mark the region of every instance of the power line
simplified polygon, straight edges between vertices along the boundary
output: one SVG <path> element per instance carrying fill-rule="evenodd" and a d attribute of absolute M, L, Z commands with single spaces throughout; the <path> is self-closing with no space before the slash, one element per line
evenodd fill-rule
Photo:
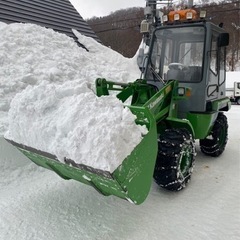
<path fill-rule="evenodd" d="M 120 31 L 124 30 L 133 29 L 136 27 L 139 27 L 139 25 L 135 25 L 137 26 L 133 26 L 124 28 L 114 28 L 108 29 L 97 31 L 94 32 L 96 33 L 100 33 L 114 31 L 119 30 Z"/>
<path fill-rule="evenodd" d="M 114 23 L 125 22 L 125 21 L 140 20 L 138 19 L 142 20 L 142 17 L 136 17 L 134 18 L 130 18 L 119 20 L 112 20 L 114 21 L 111 20 L 104 22 L 92 24 L 88 22 L 90 24 L 88 25 L 95 26 L 107 24 L 110 24 L 114 22 Z"/>
<path fill-rule="evenodd" d="M 220 12 L 225 12 L 238 11 L 240 10 L 240 8 L 235 8 L 237 9 L 231 9 L 225 10 L 227 9 L 224 10 L 212 11 L 213 13 Z"/>

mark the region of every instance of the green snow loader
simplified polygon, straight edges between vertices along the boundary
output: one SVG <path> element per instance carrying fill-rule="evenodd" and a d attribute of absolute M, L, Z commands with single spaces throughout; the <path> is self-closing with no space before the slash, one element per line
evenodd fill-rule
<path fill-rule="evenodd" d="M 54 155 L 8 140 L 32 161 L 38 165 L 56 172 L 60 176 L 65 179 L 73 179 L 92 186 L 103 195 L 114 195 L 127 200 L 136 204 L 141 204 L 146 198 L 150 190 L 153 178 L 162 187 L 169 190 L 176 191 L 183 189 L 191 178 L 196 154 L 195 147 L 195 139 L 199 140 L 200 148 L 203 153 L 209 156 L 217 157 L 224 151 L 228 137 L 228 126 L 227 119 L 223 112 L 230 110 L 230 101 L 225 95 L 225 69 L 226 47 L 229 41 L 229 35 L 222 28 L 195 16 L 195 11 L 190 9 L 174 13 L 173 19 L 163 21 L 156 14 L 156 1 L 147 1 L 146 19 L 142 22 L 141 29 L 144 35 L 145 51 L 140 50 L 139 61 L 139 66 L 142 72 L 142 77 L 134 82 L 126 84 L 113 82 L 102 79 L 96 79 L 96 91 L 98 96 L 108 95 L 110 91 L 118 91 L 117 97 L 124 102 L 132 102 L 127 106 L 137 117 L 136 123 L 147 127 L 148 132 L 140 143 L 115 171 L 110 172 L 97 169 L 81 164 L 76 164 L 73 160 L 65 158 L 65 163 L 60 162 Z M 186 18 L 180 19 L 185 12 Z M 173 13 L 168 15 L 170 19 Z"/>

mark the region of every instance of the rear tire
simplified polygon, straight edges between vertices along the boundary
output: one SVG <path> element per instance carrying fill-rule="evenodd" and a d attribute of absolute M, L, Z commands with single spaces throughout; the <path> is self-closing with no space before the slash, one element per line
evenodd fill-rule
<path fill-rule="evenodd" d="M 185 129 L 166 129 L 164 133 L 160 135 L 159 142 L 159 146 L 158 155 L 155 167 L 154 178 L 157 184 L 166 189 L 174 191 L 178 191 L 182 189 L 186 186 L 186 183 L 190 180 L 193 169 L 196 154 L 195 147 L 195 143 L 193 139 L 191 134 Z"/>
<path fill-rule="evenodd" d="M 240 104 L 240 98 L 238 98 L 237 101 L 236 101 L 239 106 Z"/>
<path fill-rule="evenodd" d="M 206 155 L 214 157 L 217 157 L 222 154 L 225 149 L 225 147 L 227 143 L 228 137 L 228 126 L 227 117 L 221 112 L 220 112 L 209 135 L 204 139 L 200 141 L 200 148 L 202 152 Z"/>

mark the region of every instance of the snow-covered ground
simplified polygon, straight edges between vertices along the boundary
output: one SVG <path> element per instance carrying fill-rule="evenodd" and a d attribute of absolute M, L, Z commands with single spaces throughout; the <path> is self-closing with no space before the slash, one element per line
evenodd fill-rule
<path fill-rule="evenodd" d="M 156 240 L 160 239 L 173 240 L 191 239 L 208 240 L 240 240 L 240 140 L 238 128 L 240 117 L 240 106 L 234 106 L 226 114 L 229 120 L 229 140 L 226 150 L 220 157 L 215 159 L 205 156 L 197 149 L 198 154 L 194 173 L 191 182 L 187 188 L 178 193 L 167 192 L 161 189 L 153 182 L 151 191 L 146 201 L 141 206 L 136 206 L 116 197 L 104 197 L 90 187 L 74 181 L 65 181 L 52 172 L 36 166 L 1 137 L 0 144 L 0 240 L 60 240 L 67 239 L 72 240 L 125 239 Z M 19 124 L 21 120 L 15 121 L 16 113 L 27 112 L 22 105 L 27 100 L 32 100 L 29 109 L 34 112 L 51 112 L 56 106 L 54 101 L 63 98 L 67 101 L 72 94 L 79 95 L 83 91 L 92 92 L 95 78 L 100 77 L 105 77 L 110 80 L 121 81 L 134 81 L 138 76 L 138 70 L 131 59 L 126 59 L 109 49 L 99 45 L 80 35 L 79 39 L 87 46 L 89 52 L 76 47 L 75 43 L 67 38 L 52 31 L 30 25 L 19 26 L 19 24 L 8 26 L 0 24 L 0 121 L 0 135 L 5 133 L 9 128 L 9 124 Z M 21 130 L 15 126 L 10 134 Z M 26 128 L 28 123 L 21 119 Z M 59 97 L 52 100 L 51 95 Z M 95 108 L 92 104 L 85 107 Z M 71 105 L 77 106 L 73 100 Z M 22 98 L 26 99 L 21 103 Z"/>
<path fill-rule="evenodd" d="M 172 240 L 240 240 L 240 234 L 240 139 L 238 127 L 240 119 L 240 108 L 236 105 L 226 114 L 229 121 L 229 139 L 227 147 L 222 156 L 218 158 L 206 157 L 198 150 L 195 169 L 191 181 L 186 189 L 177 193 L 168 192 L 161 189 L 153 182 L 151 191 L 147 199 L 143 204 L 136 206 L 116 197 L 104 197 L 90 187 L 74 181 L 64 181 L 54 173 L 34 165 L 1 137 L 0 145 L 0 240 L 62 240 L 66 239 L 73 240 L 98 240 L 102 239 L 111 240 L 157 240 L 161 239 Z"/>

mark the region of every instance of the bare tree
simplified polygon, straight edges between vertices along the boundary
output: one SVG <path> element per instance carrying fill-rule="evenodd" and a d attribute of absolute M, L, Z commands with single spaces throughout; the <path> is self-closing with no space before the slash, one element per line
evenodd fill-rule
<path fill-rule="evenodd" d="M 106 17 L 94 18 L 88 20 L 89 24 L 99 37 L 104 45 L 108 46 L 127 57 L 132 57 L 136 52 L 143 36 L 139 32 L 139 25 L 144 18 L 143 9 L 141 8 L 131 8 L 128 9 L 117 11 Z M 218 25 L 222 23 L 224 28 L 230 35 L 230 43 L 227 49 L 227 62 L 228 70 L 233 71 L 235 70 L 240 57 L 239 51 L 240 51 L 240 0 L 228 0 L 217 2 L 213 2 L 210 0 L 201 0 L 202 6 L 196 6 L 196 10 L 207 10 L 207 19 Z M 169 10 L 166 9 L 162 9 L 165 13 Z M 183 1 L 185 4 L 187 1 Z"/>
<path fill-rule="evenodd" d="M 115 12 L 108 16 L 100 18 L 89 19 L 88 23 L 92 28 L 101 40 L 104 45 L 108 46 L 117 51 L 126 57 L 130 57 L 134 56 L 140 44 L 142 37 L 140 33 L 139 28 L 140 24 L 144 17 L 143 10 L 142 8 L 128 8 L 130 9 L 120 10 Z"/>

